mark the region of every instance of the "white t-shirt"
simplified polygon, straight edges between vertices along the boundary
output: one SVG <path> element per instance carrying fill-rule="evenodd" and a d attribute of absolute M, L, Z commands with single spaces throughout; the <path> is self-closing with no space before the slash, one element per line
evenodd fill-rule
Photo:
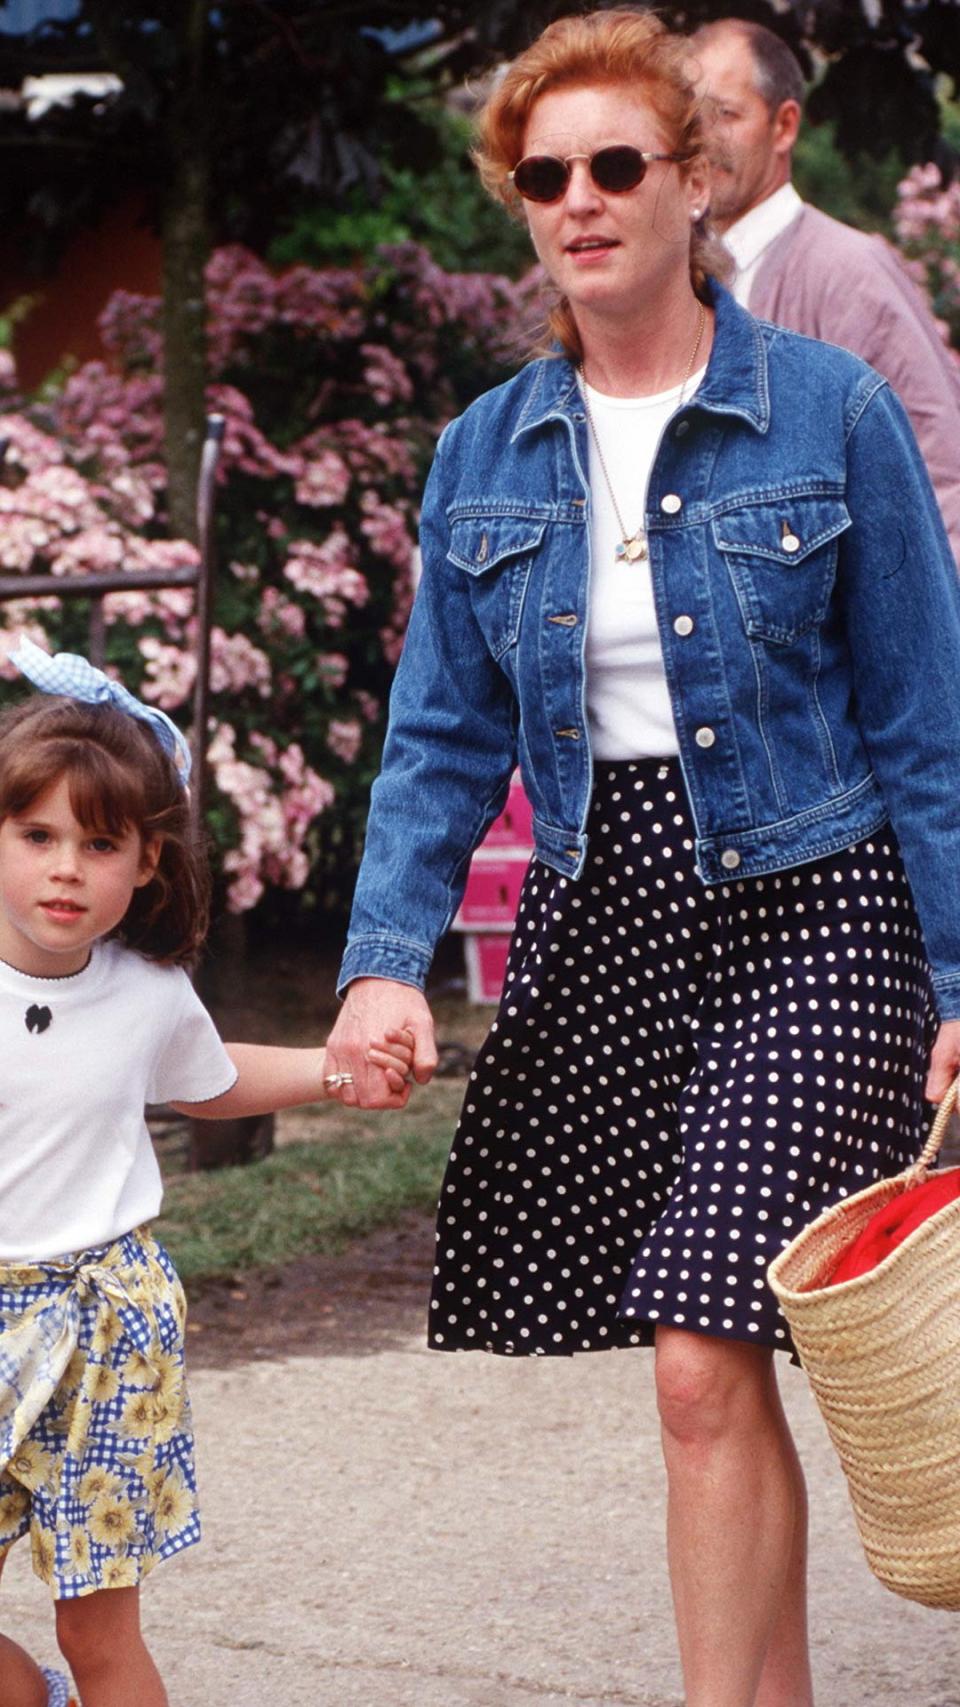
<path fill-rule="evenodd" d="M 161 1176 L 144 1118 L 144 1103 L 206 1101 L 228 1090 L 238 1076 L 211 1021 L 182 969 L 156 965 L 116 942 L 95 943 L 88 966 L 70 977 L 32 978 L 0 961 L 0 1260 L 15 1262 L 48 1259 L 110 1242 L 158 1214 L 162 1196 Z"/>
<path fill-rule="evenodd" d="M 597 451 L 593 432 L 589 432 L 591 507 L 591 587 L 586 650 L 587 709 L 592 751 L 600 761 L 675 756 L 678 745 L 664 670 L 648 560 L 616 559 L 616 547 L 623 537 Z M 610 397 L 587 387 L 591 414 L 623 523 L 630 536 L 643 524 L 649 476 L 664 428 L 680 403 L 692 397 L 707 371 L 705 365 L 682 387 L 638 399 Z"/>

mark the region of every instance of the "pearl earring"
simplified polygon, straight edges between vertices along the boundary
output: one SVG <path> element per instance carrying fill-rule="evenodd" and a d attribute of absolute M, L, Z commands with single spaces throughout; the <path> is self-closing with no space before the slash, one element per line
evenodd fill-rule
<path fill-rule="evenodd" d="M 701 218 L 702 212 L 703 210 L 699 208 L 695 208 L 691 210 L 691 219 L 695 222 Z"/>

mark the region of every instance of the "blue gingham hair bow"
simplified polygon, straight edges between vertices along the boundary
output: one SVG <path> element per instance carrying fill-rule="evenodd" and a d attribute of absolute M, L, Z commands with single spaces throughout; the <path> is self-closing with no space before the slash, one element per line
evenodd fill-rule
<path fill-rule="evenodd" d="M 166 713 L 139 700 L 124 687 L 79 655 L 60 653 L 51 656 L 25 636 L 21 636 L 16 649 L 9 654 L 9 659 L 40 692 L 59 695 L 89 704 L 109 704 L 148 725 L 163 748 L 171 758 L 184 786 L 189 780 L 191 765 L 190 748 L 183 734 Z"/>

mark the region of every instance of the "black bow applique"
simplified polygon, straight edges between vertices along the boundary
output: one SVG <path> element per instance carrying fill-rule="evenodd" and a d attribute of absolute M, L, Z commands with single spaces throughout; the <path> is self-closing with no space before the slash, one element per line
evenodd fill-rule
<path fill-rule="evenodd" d="M 33 1004 L 26 1010 L 25 1022 L 27 1029 L 32 1033 L 42 1033 L 49 1027 L 52 1021 L 52 1014 L 49 1007 Z"/>

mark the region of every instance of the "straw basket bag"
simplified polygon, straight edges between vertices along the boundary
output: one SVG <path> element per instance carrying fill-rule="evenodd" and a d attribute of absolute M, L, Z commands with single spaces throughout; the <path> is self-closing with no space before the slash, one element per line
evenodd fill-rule
<path fill-rule="evenodd" d="M 880 1208 L 925 1178 L 938 1153 L 960 1088 L 959 1079 L 940 1105 L 928 1141 L 914 1167 L 841 1201 L 801 1232 L 771 1264 L 768 1274 L 847 1478 L 859 1532 L 871 1571 L 896 1594 L 932 1607 L 960 1610 L 960 1199 L 952 1201 L 921 1224 L 873 1270 L 835 1286 L 825 1284 L 841 1256 Z"/>

